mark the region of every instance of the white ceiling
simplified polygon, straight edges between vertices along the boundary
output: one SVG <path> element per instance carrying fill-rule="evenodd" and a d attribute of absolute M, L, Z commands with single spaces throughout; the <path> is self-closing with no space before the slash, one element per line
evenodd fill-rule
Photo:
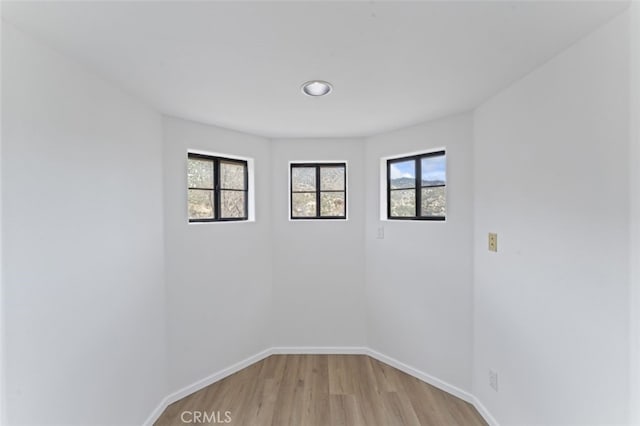
<path fill-rule="evenodd" d="M 545 61 L 627 7 L 627 2 L 477 2 L 261 2 L 2 2 L 3 18 L 89 67 L 166 114 L 271 137 L 321 137 L 369 135 L 470 109 Z M 332 81 L 335 90 L 326 98 L 311 98 L 301 94 L 300 85 L 311 78 Z"/>

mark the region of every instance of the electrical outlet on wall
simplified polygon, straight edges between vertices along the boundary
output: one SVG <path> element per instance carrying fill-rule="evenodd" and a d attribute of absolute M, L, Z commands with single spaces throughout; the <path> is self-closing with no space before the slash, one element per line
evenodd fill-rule
<path fill-rule="evenodd" d="M 488 247 L 489 251 L 496 252 L 497 252 L 497 233 L 489 233 L 488 236 Z"/>
<path fill-rule="evenodd" d="M 498 389 L 498 373 L 492 370 L 489 370 L 489 384 L 497 393 Z"/>
<path fill-rule="evenodd" d="M 377 239 L 384 239 L 385 235 L 384 234 L 384 227 L 378 227 L 377 230 Z"/>

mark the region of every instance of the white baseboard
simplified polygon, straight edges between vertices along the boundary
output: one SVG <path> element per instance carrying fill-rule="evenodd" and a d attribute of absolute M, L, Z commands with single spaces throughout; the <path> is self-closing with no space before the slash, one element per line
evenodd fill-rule
<path fill-rule="evenodd" d="M 145 421 L 144 420 L 143 426 L 152 426 L 159 418 L 164 411 L 168 406 L 169 405 L 167 396 L 165 397 L 152 412 Z"/>
<path fill-rule="evenodd" d="M 490 426 L 499 426 L 499 424 L 479 399 L 472 394 L 444 381 L 390 357 L 369 348 L 367 348 L 366 354 L 380 361 L 408 374 L 437 388 L 461 399 L 469 403 L 475 407 L 478 412 Z"/>
<path fill-rule="evenodd" d="M 469 403 L 473 404 L 474 398 L 471 394 L 457 387 L 435 377 L 430 375 L 390 357 L 380 353 L 372 349 L 368 349 L 367 354 L 368 355 L 380 361 L 421 380 L 441 390 L 457 397 Z"/>
<path fill-rule="evenodd" d="M 367 354 L 367 347 L 275 347 L 271 349 L 273 354 L 292 354 L 290 355 L 299 354 L 345 354 L 362 355 Z"/>
<path fill-rule="evenodd" d="M 499 423 L 497 421 L 485 406 L 481 402 L 478 398 L 474 396 L 472 403 L 479 413 L 490 426 L 499 426 Z"/>
<path fill-rule="evenodd" d="M 251 365 L 264 359 L 272 354 L 272 349 L 266 349 L 231 366 L 214 373 L 183 388 L 165 397 L 142 425 L 147 426 L 151 426 L 160 416 L 169 405 L 183 398 L 231 375 Z"/>
<path fill-rule="evenodd" d="M 232 374 L 266 358 L 271 355 L 278 354 L 344 354 L 367 355 L 421 380 L 439 389 L 474 405 L 480 414 L 490 426 L 499 426 L 497 421 L 480 401 L 473 395 L 457 387 L 388 356 L 367 347 L 274 347 L 265 350 L 233 365 L 210 375 L 169 395 L 160 402 L 143 424 L 145 426 L 152 426 L 169 405 Z"/>

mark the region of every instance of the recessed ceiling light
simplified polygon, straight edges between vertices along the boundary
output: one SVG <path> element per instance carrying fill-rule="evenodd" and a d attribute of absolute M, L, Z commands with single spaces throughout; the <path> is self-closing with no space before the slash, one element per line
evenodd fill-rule
<path fill-rule="evenodd" d="M 307 82 L 302 85 L 302 92 L 307 95 L 315 97 L 324 96 L 328 94 L 332 91 L 332 85 L 326 81 L 318 80 L 313 80 Z"/>

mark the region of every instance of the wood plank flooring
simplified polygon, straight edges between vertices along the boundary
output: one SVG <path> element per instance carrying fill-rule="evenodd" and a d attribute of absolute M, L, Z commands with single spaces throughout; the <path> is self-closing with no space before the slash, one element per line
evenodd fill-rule
<path fill-rule="evenodd" d="M 236 426 L 412 426 L 419 425 L 442 426 L 476 426 L 487 425 L 472 405 L 383 363 L 364 355 L 273 355 L 170 405 L 154 425 L 159 426 L 210 424 L 225 424 Z"/>

